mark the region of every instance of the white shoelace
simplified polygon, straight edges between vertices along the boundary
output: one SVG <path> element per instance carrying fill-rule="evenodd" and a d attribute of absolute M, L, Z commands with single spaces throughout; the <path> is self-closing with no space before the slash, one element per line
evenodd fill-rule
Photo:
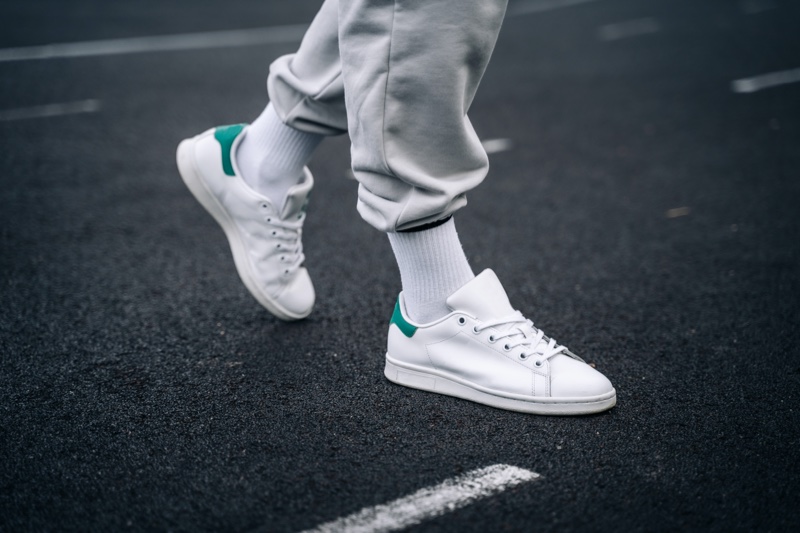
<path fill-rule="evenodd" d="M 302 212 L 292 221 L 283 220 L 272 214 L 266 215 L 264 219 L 266 223 L 274 229 L 269 230 L 271 237 L 277 240 L 284 241 L 274 244 L 281 254 L 279 259 L 283 266 L 282 275 L 291 275 L 301 267 L 305 259 L 302 246 L 302 228 L 306 213 Z"/>
<path fill-rule="evenodd" d="M 535 327 L 532 321 L 524 317 L 520 311 L 516 311 L 513 315 L 482 323 L 474 327 L 476 333 L 492 327 L 501 330 L 490 337 L 490 341 L 495 342 L 506 338 L 504 349 L 510 351 L 519 346 L 525 347 L 519 357 L 526 359 L 533 355 L 538 355 L 541 362 L 561 353 L 569 351 L 565 346 L 557 344 L 556 340 L 546 336 L 543 331 Z"/>

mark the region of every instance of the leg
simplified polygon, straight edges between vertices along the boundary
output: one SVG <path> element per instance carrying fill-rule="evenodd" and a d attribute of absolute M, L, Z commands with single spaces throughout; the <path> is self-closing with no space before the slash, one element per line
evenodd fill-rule
<path fill-rule="evenodd" d="M 177 157 L 181 176 L 193 194 L 222 227 L 229 241 L 237 271 L 251 294 L 268 310 L 281 319 L 294 320 L 303 318 L 311 312 L 315 301 L 315 291 L 305 266 L 301 240 L 306 202 L 314 181 L 305 164 L 323 136 L 345 132 L 346 122 L 337 46 L 338 9 L 336 0 L 328 0 L 323 6 L 308 31 L 297 53 L 280 58 L 273 63 L 268 84 L 273 103 L 249 126 L 242 125 L 214 128 L 181 143 Z"/>
<path fill-rule="evenodd" d="M 307 31 L 297 52 L 280 57 L 271 64 L 267 85 L 271 102 L 264 111 L 247 129 L 247 134 L 238 149 L 236 156 L 244 178 L 252 188 L 279 203 L 287 191 L 301 179 L 305 165 L 324 136 L 340 134 L 346 132 L 346 115 L 338 47 L 338 0 L 326 0 Z"/>
<path fill-rule="evenodd" d="M 339 13 L 340 45 L 354 173 L 360 182 L 358 208 L 363 217 L 378 229 L 389 232 L 412 228 L 447 217 L 466 203 L 465 193 L 479 184 L 488 172 L 488 159 L 467 117 L 467 113 L 494 47 L 506 8 L 506 0 L 469 0 L 454 2 L 415 0 L 340 0 Z"/>
<path fill-rule="evenodd" d="M 358 208 L 365 221 L 388 233 L 399 264 L 408 310 L 415 319 L 425 322 L 447 314 L 446 297 L 474 277 L 464 255 L 452 220 L 427 232 L 404 233 L 441 222 L 466 203 L 465 193 L 483 181 L 488 169 L 488 158 L 467 116 L 468 111 L 495 44 L 506 7 L 506 0 L 469 0 L 454 2 L 431 2 L 424 0 L 339 0 L 339 35 L 354 175 L 360 182 Z"/>
<path fill-rule="evenodd" d="M 358 210 L 370 224 L 388 233 L 403 277 L 403 288 L 390 323 L 385 372 L 387 379 L 402 385 L 455 396 L 506 409 L 543 414 L 580 414 L 607 410 L 616 403 L 616 393 L 608 380 L 513 309 L 499 280 L 490 269 L 474 277 L 460 247 L 450 215 L 465 204 L 465 193 L 483 181 L 488 168 L 488 159 L 466 115 L 495 44 L 505 8 L 505 0 L 467 0 L 456 2 L 431 2 L 424 0 L 340 0 L 339 28 L 342 63 L 354 173 L 360 182 Z"/>
<path fill-rule="evenodd" d="M 268 80 L 268 90 L 271 102 L 281 120 L 287 125 L 298 130 L 325 135 L 335 135 L 347 132 L 347 123 L 338 38 L 338 0 L 326 0 L 312 23 L 296 53 L 280 57 L 272 63 Z"/>

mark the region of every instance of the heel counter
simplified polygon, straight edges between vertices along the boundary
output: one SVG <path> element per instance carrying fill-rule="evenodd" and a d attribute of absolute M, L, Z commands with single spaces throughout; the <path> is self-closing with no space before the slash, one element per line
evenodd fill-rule
<path fill-rule="evenodd" d="M 231 150 L 235 140 L 239 135 L 247 124 L 236 124 L 232 125 L 215 127 L 214 133 L 214 137 L 220 146 L 221 154 L 221 161 L 223 172 L 228 176 L 235 176 L 234 168 L 232 163 Z"/>
<path fill-rule="evenodd" d="M 417 327 L 409 323 L 403 315 L 400 303 L 400 299 L 398 296 L 390 322 L 390 330 L 392 325 L 394 325 L 408 338 L 413 337 L 417 330 Z"/>

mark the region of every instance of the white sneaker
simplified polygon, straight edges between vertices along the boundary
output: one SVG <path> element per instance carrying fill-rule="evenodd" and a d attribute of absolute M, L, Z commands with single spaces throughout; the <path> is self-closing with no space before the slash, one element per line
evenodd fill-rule
<path fill-rule="evenodd" d="M 449 297 L 446 302 L 452 312 L 443 318 L 428 324 L 416 324 L 406 318 L 402 292 L 398 300 L 390 324 L 386 359 L 385 376 L 391 381 L 405 386 L 453 396 L 508 410 L 551 415 L 572 415 L 594 413 L 609 409 L 616 404 L 616 392 L 609 380 L 567 349 L 546 336 L 519 312 L 513 309 L 501 284 L 493 271 L 488 268 Z"/>
<path fill-rule="evenodd" d="M 306 204 L 313 182 L 312 174 L 305 167 L 303 181 L 290 189 L 282 206 L 275 206 L 270 200 L 251 189 L 240 176 L 233 154 L 246 133 L 245 124 L 213 128 L 199 135 L 181 142 L 177 150 L 177 162 L 181 177 L 200 204 L 214 217 L 226 234 L 240 278 L 253 296 L 269 311 L 279 318 L 286 320 L 297 320 L 309 316 L 315 301 L 315 292 L 309 274 L 303 265 L 304 257 L 301 240 Z"/>

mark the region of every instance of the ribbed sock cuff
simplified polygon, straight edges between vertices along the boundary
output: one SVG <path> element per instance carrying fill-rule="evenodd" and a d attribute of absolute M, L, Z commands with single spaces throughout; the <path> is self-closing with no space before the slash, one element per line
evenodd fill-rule
<path fill-rule="evenodd" d="M 285 195 L 289 188 L 301 181 L 303 174 L 303 168 L 308 162 L 324 136 L 297 130 L 283 123 L 270 103 L 262 113 L 248 128 L 245 136 L 236 153 L 237 162 L 243 178 L 254 189 L 272 200 L 280 206 Z"/>
<path fill-rule="evenodd" d="M 403 289 L 403 296 L 410 319 L 422 323 L 426 323 L 444 316 L 450 312 L 446 304 L 446 298 L 475 277 L 462 248 L 454 223 L 452 218 L 443 224 L 423 231 L 390 233 L 388 234 L 400 271 Z"/>

